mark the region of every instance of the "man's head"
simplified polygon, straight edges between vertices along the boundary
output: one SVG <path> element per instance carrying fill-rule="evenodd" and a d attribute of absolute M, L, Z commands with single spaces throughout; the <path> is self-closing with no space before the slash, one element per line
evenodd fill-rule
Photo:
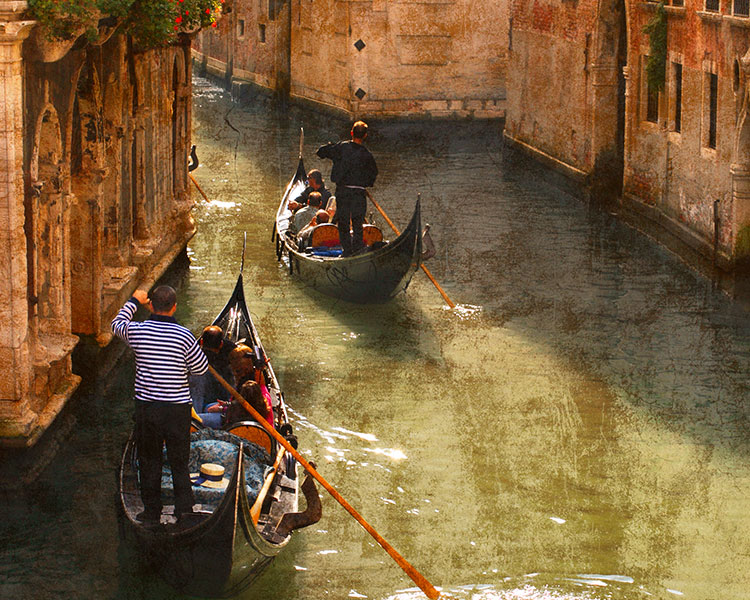
<path fill-rule="evenodd" d="M 308 197 L 308 205 L 312 207 L 320 207 L 322 204 L 322 195 L 318 192 L 311 192 Z"/>
<path fill-rule="evenodd" d="M 360 120 L 355 122 L 352 128 L 351 133 L 352 139 L 356 142 L 362 142 L 367 136 L 368 132 L 368 128 L 367 124 L 363 121 Z"/>
<path fill-rule="evenodd" d="M 219 351 L 223 342 L 223 333 L 221 328 L 214 325 L 204 327 L 200 342 L 203 349 L 215 352 Z"/>
<path fill-rule="evenodd" d="M 330 216 L 327 211 L 323 210 L 318 210 L 315 216 L 315 223 L 318 225 L 329 222 Z"/>
<path fill-rule="evenodd" d="M 323 185 L 323 180 L 321 172 L 317 169 L 313 169 L 308 172 L 307 177 L 308 183 L 312 188 L 316 190 L 320 189 Z"/>
<path fill-rule="evenodd" d="M 161 285 L 154 289 L 149 296 L 153 311 L 158 314 L 164 314 L 169 315 L 173 314 L 176 307 L 176 293 L 174 289 L 167 285 Z"/>

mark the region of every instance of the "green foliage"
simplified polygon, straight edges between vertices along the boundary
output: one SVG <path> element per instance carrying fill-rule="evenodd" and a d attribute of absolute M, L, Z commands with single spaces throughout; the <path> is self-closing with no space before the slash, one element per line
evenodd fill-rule
<path fill-rule="evenodd" d="M 90 40 L 97 36 L 99 18 L 114 17 L 120 21 L 122 30 L 131 35 L 141 47 L 149 48 L 161 46 L 173 42 L 179 32 L 188 31 L 202 27 L 214 25 L 224 0 L 29 0 L 28 4 L 31 17 L 37 20 L 45 28 L 48 39 L 57 40 L 66 40 L 80 35 L 83 30 Z"/>
<path fill-rule="evenodd" d="M 667 47 L 667 17 L 663 1 L 657 5 L 655 14 L 643 30 L 649 37 L 650 47 L 646 67 L 648 83 L 651 88 L 657 91 L 663 91 L 666 77 Z"/>

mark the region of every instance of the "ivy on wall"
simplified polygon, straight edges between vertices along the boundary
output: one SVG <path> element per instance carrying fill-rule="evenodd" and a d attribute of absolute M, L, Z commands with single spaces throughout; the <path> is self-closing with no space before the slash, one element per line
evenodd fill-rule
<path fill-rule="evenodd" d="M 175 40 L 178 33 L 215 25 L 224 0 L 28 0 L 29 16 L 38 21 L 44 29 L 48 39 L 67 40 L 85 33 L 91 40 L 98 34 L 98 23 L 101 18 L 110 17 L 118 21 L 122 30 L 131 35 L 141 47 L 150 48 L 166 45 Z"/>
<path fill-rule="evenodd" d="M 643 32 L 649 36 L 649 54 L 646 65 L 646 72 L 649 87 L 656 91 L 662 91 L 665 85 L 666 73 L 667 51 L 667 17 L 663 1 L 657 5 L 655 14 L 643 29 Z"/>

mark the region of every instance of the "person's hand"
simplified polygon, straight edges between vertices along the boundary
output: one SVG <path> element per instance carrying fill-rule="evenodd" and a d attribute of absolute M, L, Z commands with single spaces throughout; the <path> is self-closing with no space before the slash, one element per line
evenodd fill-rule
<path fill-rule="evenodd" d="M 149 303 L 148 293 L 144 290 L 138 289 L 133 292 L 133 296 L 142 306 Z"/>
<path fill-rule="evenodd" d="M 218 402 L 208 407 L 207 407 L 206 411 L 210 413 L 221 412 L 223 412 L 224 409 L 228 403 L 223 401 L 218 401 Z"/>

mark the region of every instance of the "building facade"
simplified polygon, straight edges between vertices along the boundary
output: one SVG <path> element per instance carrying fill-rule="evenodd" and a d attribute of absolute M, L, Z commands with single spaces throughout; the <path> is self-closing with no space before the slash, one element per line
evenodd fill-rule
<path fill-rule="evenodd" d="M 193 49 L 196 64 L 238 88 L 250 87 L 322 106 L 350 116 L 371 117 L 462 117 L 495 118 L 504 116 L 505 104 L 507 41 L 507 9 L 504 0 L 493 2 L 477 0 L 239 0 L 234 0 L 231 13 L 224 17 L 216 30 L 201 32 Z"/>
<path fill-rule="evenodd" d="M 726 269 L 745 264 L 750 258 L 750 162 L 747 79 L 750 72 L 750 23 L 747 0 L 668 0 L 662 14 L 659 3 L 629 0 L 568 0 L 523 2 L 516 0 L 510 6 L 509 92 L 505 134 L 507 140 L 590 186 L 593 192 L 613 192 L 628 209 L 644 215 Z M 648 57 L 666 53 L 666 73 L 661 91 L 647 76 Z M 661 18 L 667 24 L 665 47 L 652 46 L 651 37 L 644 30 L 648 23 Z"/>
<path fill-rule="evenodd" d="M 80 380 L 71 370 L 71 354 L 81 335 L 93 336 L 102 346 L 110 340 L 109 321 L 135 288 L 155 281 L 187 244 L 195 229 L 190 212 L 192 205 L 187 187 L 187 158 L 190 145 L 191 91 L 190 40 L 160 50 L 140 51 L 107 20 L 100 21 L 98 38 L 51 43 L 34 21 L 25 20 L 26 2 L 0 2 L 1 91 L 0 124 L 0 369 L 5 375 L 0 381 L 0 445 L 22 446 L 34 443 L 65 404 Z"/>

